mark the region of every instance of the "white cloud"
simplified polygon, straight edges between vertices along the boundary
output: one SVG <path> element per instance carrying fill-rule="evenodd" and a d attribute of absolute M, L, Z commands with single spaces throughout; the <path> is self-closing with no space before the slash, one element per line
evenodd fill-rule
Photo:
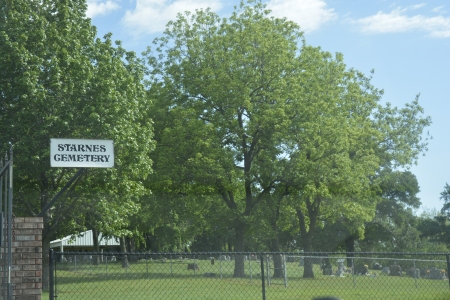
<path fill-rule="evenodd" d="M 136 8 L 132 11 L 128 10 L 122 20 L 125 26 L 133 35 L 150 34 L 163 31 L 168 22 L 175 19 L 177 14 L 187 11 L 193 11 L 201 8 L 205 9 L 209 7 L 213 11 L 217 11 L 221 9 L 222 5 L 220 0 L 136 0 Z"/>
<path fill-rule="evenodd" d="M 445 12 L 447 11 L 443 10 L 445 6 L 439 6 L 434 8 L 433 7 L 432 12 L 437 13 L 447 13 Z"/>
<path fill-rule="evenodd" d="M 412 8 L 410 9 L 415 10 L 425 6 L 426 5 L 425 3 L 421 3 L 421 4 L 412 5 L 408 8 Z"/>
<path fill-rule="evenodd" d="M 421 30 L 428 32 L 429 35 L 433 37 L 444 38 L 450 37 L 450 18 L 448 17 L 438 16 L 430 17 L 422 15 L 418 15 L 410 16 L 406 15 L 407 9 L 403 9 L 399 7 L 393 10 L 389 13 L 379 12 L 375 15 L 353 21 L 353 23 L 357 24 L 362 32 L 370 34 L 385 33 L 394 33 Z"/>
<path fill-rule="evenodd" d="M 280 18 L 284 17 L 300 25 L 301 29 L 305 32 L 311 32 L 320 28 L 325 23 L 337 18 L 337 15 L 333 9 L 326 8 L 327 4 L 322 0 L 269 0 L 266 7 L 272 10 L 272 15 Z"/>
<path fill-rule="evenodd" d="M 98 15 L 104 15 L 112 11 L 116 10 L 120 7 L 116 2 L 108 0 L 109 1 L 93 0 L 89 0 L 87 1 L 88 7 L 87 11 L 86 13 L 87 17 L 92 18 Z"/>

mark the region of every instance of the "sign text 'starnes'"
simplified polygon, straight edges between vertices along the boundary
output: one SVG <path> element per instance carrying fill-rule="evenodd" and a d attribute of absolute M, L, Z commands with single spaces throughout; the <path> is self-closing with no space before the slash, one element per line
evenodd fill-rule
<path fill-rule="evenodd" d="M 106 152 L 106 147 L 105 145 L 85 144 L 58 144 L 58 151 L 65 151 L 84 152 Z"/>

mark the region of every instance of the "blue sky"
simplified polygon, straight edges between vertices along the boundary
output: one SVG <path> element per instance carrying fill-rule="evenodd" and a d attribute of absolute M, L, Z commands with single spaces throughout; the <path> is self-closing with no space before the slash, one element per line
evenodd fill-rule
<path fill-rule="evenodd" d="M 449 99 L 450 95 L 450 2 L 446 0 L 421 1 L 353 0 L 263 0 L 275 17 L 285 17 L 299 24 L 304 32 L 307 44 L 320 47 L 325 51 L 343 53 L 346 65 L 368 74 L 373 68 L 375 72 L 372 83 L 385 91 L 382 101 L 391 103 L 395 106 L 402 107 L 420 93 L 420 103 L 433 123 L 428 129 L 433 138 L 429 143 L 428 151 L 411 170 L 417 176 L 421 190 L 419 196 L 422 202 L 422 207 L 418 212 L 442 208 L 443 202 L 439 199 L 446 182 L 450 183 L 450 133 Z M 100 37 L 109 32 L 113 32 L 113 39 L 121 40 L 125 49 L 140 53 L 150 46 L 155 37 L 161 36 L 167 22 L 176 18 L 176 13 L 209 7 L 221 16 L 227 17 L 240 0 L 88 0 L 88 9 L 87 14 L 97 28 Z"/>

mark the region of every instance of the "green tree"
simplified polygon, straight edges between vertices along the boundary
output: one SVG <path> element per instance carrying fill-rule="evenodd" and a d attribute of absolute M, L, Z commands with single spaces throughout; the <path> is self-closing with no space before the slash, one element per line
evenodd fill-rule
<path fill-rule="evenodd" d="M 431 124 L 431 119 L 423 116 L 423 110 L 418 101 L 419 95 L 415 100 L 400 109 L 393 107 L 388 102 L 384 107 L 380 106 L 374 114 L 374 126 L 385 136 L 380 143 L 375 146 L 375 152 L 380 162 L 380 166 L 372 180 L 372 188 L 375 192 L 376 198 L 382 202 L 377 205 L 376 216 L 373 222 L 365 222 L 368 227 L 373 225 L 377 228 L 368 228 L 369 232 L 387 233 L 383 236 L 388 237 L 400 228 L 394 227 L 402 224 L 412 230 L 417 239 L 417 232 L 405 221 L 414 219 L 411 209 L 419 207 L 420 201 L 416 196 L 419 190 L 415 176 L 409 172 L 400 170 L 415 164 L 419 155 L 427 150 L 427 142 L 430 134 L 423 135 L 424 129 Z M 362 229 L 360 232 L 352 231 L 346 238 L 347 251 L 352 251 L 355 240 L 364 238 L 364 233 Z"/>
<path fill-rule="evenodd" d="M 235 231 L 234 251 L 245 250 L 245 237 L 254 223 L 262 221 L 256 219 L 256 214 L 271 216 L 267 221 L 276 235 L 280 200 L 286 201 L 296 214 L 305 251 L 311 250 L 312 241 L 319 219 L 337 220 L 345 215 L 361 232 L 364 222 L 373 219 L 376 205 L 372 183 L 373 178 L 384 162 L 390 160 L 393 164 L 406 165 L 416 158 L 426 145 L 421 140 L 422 129 L 429 124 L 428 118 L 421 118 L 421 109 L 416 100 L 403 110 L 377 104 L 383 92 L 371 86 L 370 79 L 354 69 L 347 70 L 341 54 L 332 55 L 304 43 L 298 26 L 291 22 L 269 17 L 264 5 L 250 0 L 248 5 L 241 3 L 229 19 L 222 19 L 208 10 L 179 15 L 177 20 L 168 24 L 164 37 L 155 40 L 157 56 L 148 52 L 150 73 L 158 96 L 158 113 L 165 121 L 160 133 L 160 153 L 164 153 L 164 178 L 173 190 L 182 193 L 214 193 L 219 195 L 231 212 L 230 225 Z M 235 262 L 234 276 L 244 276 L 244 257 L 238 256 Z M 307 262 L 304 277 L 312 277 L 312 265 Z M 258 210 L 264 202 L 271 212 Z"/>
<path fill-rule="evenodd" d="M 377 251 L 398 252 L 413 251 L 414 245 L 418 243 L 419 237 L 419 233 L 416 228 L 417 219 L 414 214 L 413 209 L 418 209 L 421 203 L 417 195 L 420 191 L 416 176 L 408 171 L 393 171 L 386 168 L 380 172 L 380 182 L 379 187 L 381 191 L 381 199 L 376 208 L 376 214 L 373 220 L 365 224 L 365 233 L 364 240 L 360 240 L 360 246 L 363 251 Z"/>
<path fill-rule="evenodd" d="M 446 182 L 444 189 L 441 193 L 440 199 L 444 201 L 443 207 L 440 212 L 435 214 L 431 216 L 422 216 L 419 223 L 418 228 L 421 233 L 421 237 L 425 240 L 435 245 L 445 245 L 448 249 L 450 245 L 450 187 Z"/>
<path fill-rule="evenodd" d="M 254 221 L 252 214 L 265 195 L 273 188 L 279 174 L 272 173 L 270 180 L 262 177 L 260 171 L 266 169 L 274 169 L 277 161 L 276 156 L 282 153 L 280 145 L 286 126 L 284 120 L 291 91 L 297 84 L 297 43 L 301 37 L 298 26 L 284 20 L 268 18 L 264 6 L 258 2 L 253 6 L 242 5 L 234 11 L 230 19 L 223 19 L 209 11 L 198 11 L 194 14 L 179 15 L 177 20 L 169 23 L 163 38 L 157 39 L 159 58 L 149 56 L 151 70 L 154 77 L 164 89 L 164 113 L 172 116 L 173 123 L 164 130 L 161 145 L 167 155 L 167 173 L 169 178 L 180 178 L 184 185 L 182 191 L 195 192 L 203 191 L 218 194 L 231 212 L 232 218 L 229 225 L 235 232 L 234 250 L 239 252 L 245 249 L 245 234 L 249 223 Z M 244 276 L 244 256 L 237 256 L 234 276 Z"/>
<path fill-rule="evenodd" d="M 417 195 L 419 191 L 418 183 L 416 178 L 410 171 L 394 171 L 386 167 L 379 170 L 373 180 L 372 189 L 375 190 L 374 197 L 376 204 L 375 214 L 374 218 L 361 224 L 352 222 L 343 216 L 337 223 L 331 224 L 327 223 L 321 235 L 326 235 L 327 237 L 325 244 L 330 251 L 334 251 L 337 249 L 345 250 L 348 256 L 348 264 L 351 265 L 351 261 L 352 253 L 356 251 L 364 251 L 369 252 L 374 251 L 397 252 L 413 250 L 413 245 L 418 243 L 419 237 L 419 233 L 416 228 L 417 221 L 412 209 L 417 209 L 420 205 L 420 201 Z"/>
<path fill-rule="evenodd" d="M 74 173 L 73 169 L 50 168 L 49 157 L 49 141 L 52 137 L 71 138 L 112 139 L 114 143 L 115 158 L 115 169 L 91 169 L 76 182 L 66 196 L 54 205 L 44 217 L 43 252 L 47 256 L 50 241 L 57 236 L 74 232 L 72 217 L 78 216 L 78 211 L 86 211 L 87 207 L 82 205 L 82 200 L 101 193 L 112 193 L 116 208 L 119 202 L 132 203 L 146 191 L 141 181 L 151 172 L 151 162 L 149 154 L 153 147 L 151 122 L 144 114 L 148 107 L 142 82 L 144 73 L 142 65 L 132 52 L 126 52 L 118 42 L 114 47 L 109 34 L 102 40 L 96 38 L 96 30 L 85 16 L 86 4 L 84 0 L 14 1 L 0 0 L 0 124 L 1 130 L 0 134 L 1 148 L 9 141 L 14 145 L 15 215 L 37 215 Z M 44 287 L 48 287 L 48 260 L 44 258 Z"/>
<path fill-rule="evenodd" d="M 450 246 L 450 228 L 447 217 L 440 214 L 432 218 L 421 218 L 417 227 L 420 232 L 421 242 L 421 248 L 427 250 L 431 252 L 437 252 L 436 249 L 438 245 L 445 247 L 447 252 Z"/>
<path fill-rule="evenodd" d="M 449 186 L 446 182 L 443 193 L 442 191 L 440 199 L 444 201 L 444 204 L 441 210 L 442 213 L 447 215 L 450 220 L 450 184 Z"/>
<path fill-rule="evenodd" d="M 312 240 L 320 219 L 328 219 L 332 222 L 345 216 L 349 220 L 360 223 L 371 218 L 375 207 L 370 186 L 370 176 L 374 174 L 378 166 L 379 161 L 373 150 L 375 145 L 381 138 L 381 133 L 372 125 L 371 114 L 376 110 L 380 92 L 371 86 L 368 78 L 353 69 L 347 70 L 341 54 L 332 55 L 317 48 L 304 46 L 300 57 L 302 74 L 295 103 L 290 110 L 291 124 L 286 139 L 286 152 L 289 156 L 288 169 L 285 176 L 289 190 L 289 201 L 297 213 L 303 249 L 306 253 L 312 251 Z M 311 260 L 305 259 L 304 277 L 313 277 Z"/>
<path fill-rule="evenodd" d="M 410 171 L 400 171 L 390 169 L 397 166 L 406 166 L 414 162 L 420 152 L 425 150 L 426 142 L 422 142 L 420 138 L 423 130 L 430 122 L 429 118 L 423 118 L 419 116 L 421 109 L 416 99 L 404 109 L 400 110 L 389 108 L 380 108 L 376 114 L 381 113 L 382 115 L 387 112 L 389 116 L 385 116 L 380 120 L 387 123 L 383 126 L 378 119 L 375 123 L 383 134 L 384 138 L 377 148 L 374 148 L 379 161 L 384 162 L 370 179 L 370 187 L 373 191 L 372 201 L 376 206 L 374 218 L 354 220 L 347 218 L 348 214 L 342 214 L 336 223 L 325 220 L 327 225 L 323 231 L 331 231 L 326 233 L 322 232 L 320 236 L 334 235 L 337 239 L 327 239 L 328 242 L 335 242 L 327 247 L 341 247 L 344 242 L 344 248 L 350 258 L 355 249 L 355 242 L 358 241 L 358 249 L 365 251 L 400 251 L 413 250 L 419 243 L 419 233 L 416 227 L 417 221 L 412 210 L 420 206 L 420 199 L 416 197 L 420 189 L 416 178 Z M 381 128 L 390 128 L 385 131 Z M 402 130 L 398 129 L 399 124 Z"/>

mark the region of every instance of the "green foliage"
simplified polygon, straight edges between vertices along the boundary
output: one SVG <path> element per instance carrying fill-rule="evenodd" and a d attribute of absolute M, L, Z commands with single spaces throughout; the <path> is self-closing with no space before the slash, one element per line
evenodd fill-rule
<path fill-rule="evenodd" d="M 449 186 L 446 182 L 443 193 L 442 191 L 440 199 L 444 201 L 444 204 L 441 210 L 441 211 L 443 214 L 447 214 L 447 215 L 450 220 L 450 184 Z"/>
<path fill-rule="evenodd" d="M 439 213 L 435 212 L 434 214 L 422 216 L 419 223 L 418 228 L 420 230 L 422 239 L 425 243 L 423 244 L 434 246 L 431 248 L 440 248 L 444 247 L 445 251 L 448 251 L 450 244 L 450 224 L 449 220 L 450 192 L 450 186 L 446 183 L 443 191 L 440 198 L 444 201 L 443 207 Z"/>
<path fill-rule="evenodd" d="M 155 40 L 155 52 L 148 50 L 149 96 L 158 100 L 153 105 L 151 118 L 156 120 L 155 130 L 158 143 L 154 158 L 157 175 L 152 180 L 151 189 L 171 195 L 217 195 L 229 211 L 221 213 L 221 228 L 232 227 L 236 233 L 235 251 L 243 251 L 245 245 L 272 245 L 282 231 L 295 234 L 294 225 L 300 230 L 303 245 L 307 251 L 315 230 L 327 222 L 345 221 L 352 233 L 364 234 L 364 224 L 374 218 L 381 190 L 389 191 L 388 182 L 378 179 L 384 169 L 406 168 L 417 160 L 418 155 L 426 150 L 427 139 L 422 139 L 422 131 L 431 123 L 416 100 L 401 109 L 378 103 L 383 93 L 371 84 L 371 78 L 345 65 L 342 54 L 332 54 L 306 44 L 297 25 L 284 19 L 270 18 L 264 5 L 253 0 L 236 7 L 230 19 L 222 19 L 207 9 L 181 15 L 167 26 L 164 36 Z M 385 196 L 397 201 L 410 201 L 404 204 L 415 207 L 419 199 L 407 196 L 410 178 L 398 176 L 393 170 L 392 181 L 400 180 L 395 194 Z M 198 211 L 206 212 L 209 207 L 193 200 Z M 264 229 L 265 234 L 255 235 L 257 227 Z"/>
<path fill-rule="evenodd" d="M 275 171 L 276 156 L 282 152 L 279 147 L 283 130 L 288 91 L 287 87 L 296 83 L 296 54 L 298 50 L 296 44 L 301 35 L 296 25 L 287 21 L 268 19 L 261 3 L 254 6 L 242 6 L 235 11 L 229 20 L 222 20 L 210 11 L 198 11 L 193 15 L 180 15 L 176 21 L 169 23 L 164 37 L 156 40 L 160 57 L 149 57 L 151 72 L 155 80 L 151 92 L 158 93 L 160 103 L 155 104 L 160 115 L 155 115 L 154 120 L 161 120 L 164 127 L 156 130 L 159 141 L 155 168 L 166 181 L 162 182 L 165 190 L 190 194 L 218 194 L 232 212 L 231 222 L 250 222 L 253 209 L 261 200 L 262 196 L 272 188 L 275 174 L 262 174 L 260 170 Z M 160 81 L 161 89 L 154 88 Z"/>
<path fill-rule="evenodd" d="M 15 150 L 16 214 L 21 215 L 36 215 L 73 174 L 72 169 L 53 169 L 49 167 L 49 138 L 56 137 L 114 139 L 116 160 L 114 169 L 91 170 L 79 179 L 63 200 L 57 203 L 45 217 L 47 237 L 93 228 L 108 234 L 141 236 L 139 243 L 153 249 L 176 251 L 204 246 L 214 250 L 229 247 L 230 236 L 234 234 L 234 251 L 293 248 L 292 238 L 301 233 L 295 244 L 308 249 L 317 230 L 331 228 L 327 236 L 336 229 L 346 236 L 366 238 L 364 247 L 370 248 L 395 241 L 394 249 L 413 247 L 405 239 L 418 243 L 411 210 L 419 205 L 417 179 L 407 169 L 426 150 L 427 138 L 422 132 L 431 123 L 416 99 L 401 109 L 379 103 L 383 92 L 371 85 L 371 77 L 346 66 L 341 53 L 333 55 L 321 49 L 307 45 L 297 24 L 270 16 L 263 3 L 256 1 L 241 2 L 228 19 L 223 19 L 209 10 L 181 14 L 167 26 L 164 36 L 155 40 L 155 50 L 146 52 L 147 66 L 108 35 L 96 40 L 96 30 L 85 16 L 86 4 L 83 0 L 14 1 L 0 0 L 0 128 L 0 150 L 11 141 Z M 238 258 L 236 275 L 242 276 L 242 262 Z M 147 91 L 142 84 L 145 71 L 147 76 Z M 448 205 L 448 192 L 444 192 L 445 210 Z"/>
<path fill-rule="evenodd" d="M 117 222 L 124 218 L 112 216 L 129 214 L 134 201 L 145 192 L 142 182 L 151 170 L 151 161 L 148 156 L 154 145 L 152 138 L 152 123 L 144 113 L 148 107 L 142 82 L 144 71 L 141 63 L 132 52 L 126 52 L 118 42 L 114 46 L 109 33 L 103 40 L 95 38 L 96 30 L 85 16 L 86 4 L 83 0 L 71 1 L 58 0 L 40 1 L 10 1 L 2 0 L 0 16 L 0 70 L 0 139 L 2 150 L 10 141 L 14 146 L 15 186 L 15 214 L 20 215 L 36 215 L 62 187 L 74 173 L 71 169 L 50 168 L 49 157 L 49 138 L 113 139 L 115 155 L 115 169 L 91 170 L 75 183 L 64 200 L 60 200 L 45 217 L 45 239 L 58 235 L 73 233 L 73 219 L 81 220 L 84 215 L 91 210 L 96 212 L 95 217 L 105 217 L 104 222 L 113 219 Z M 78 222 L 78 227 L 86 225 Z"/>

